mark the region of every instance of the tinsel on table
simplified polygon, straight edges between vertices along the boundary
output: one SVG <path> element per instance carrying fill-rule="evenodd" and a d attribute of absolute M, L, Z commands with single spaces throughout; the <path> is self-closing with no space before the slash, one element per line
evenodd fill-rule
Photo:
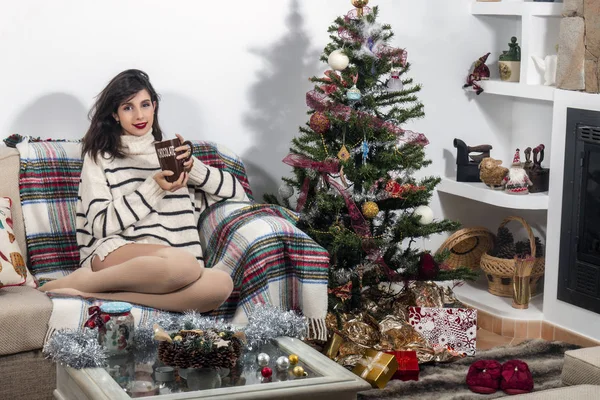
<path fill-rule="evenodd" d="M 98 331 L 89 328 L 85 328 L 81 331 L 73 330 L 59 330 L 54 333 L 44 346 L 43 351 L 46 356 L 56 362 L 76 369 L 101 367 L 106 366 L 106 361 L 107 357 L 105 348 L 98 343 Z"/>
<path fill-rule="evenodd" d="M 164 312 L 152 317 L 147 321 L 135 327 L 133 343 L 135 359 L 138 363 L 155 359 L 159 345 L 154 339 L 154 323 L 168 331 L 187 329 L 207 330 L 212 329 L 219 331 L 241 331 L 245 333 L 249 348 L 263 344 L 277 337 L 285 336 L 303 339 L 306 335 L 307 329 L 307 323 L 305 318 L 292 311 L 284 311 L 275 307 L 257 304 L 249 316 L 248 324 L 238 329 L 232 328 L 231 324 L 225 321 L 202 316 L 198 313 L 192 311 L 181 314 Z M 75 368 L 91 368 L 105 366 L 107 357 L 106 349 L 98 343 L 97 330 L 83 328 L 83 330 L 58 330 L 54 332 L 44 347 L 44 355 L 55 362 Z"/>
<path fill-rule="evenodd" d="M 245 333 L 250 347 L 255 347 L 265 343 L 277 337 L 285 336 L 290 337 L 304 339 L 307 332 L 307 323 L 305 318 L 292 311 L 283 311 L 276 307 L 261 305 L 257 305 L 249 316 L 247 326 L 243 329 Z"/>

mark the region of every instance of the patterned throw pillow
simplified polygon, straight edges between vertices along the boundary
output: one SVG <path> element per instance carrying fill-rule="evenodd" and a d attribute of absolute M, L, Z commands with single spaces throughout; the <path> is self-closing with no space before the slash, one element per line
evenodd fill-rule
<path fill-rule="evenodd" d="M 12 203 L 10 198 L 3 196 L 0 200 L 0 287 L 7 286 L 17 286 L 24 285 L 34 287 L 38 287 L 36 282 L 25 264 L 23 256 L 15 237 L 13 230 L 12 223 L 11 207 Z"/>

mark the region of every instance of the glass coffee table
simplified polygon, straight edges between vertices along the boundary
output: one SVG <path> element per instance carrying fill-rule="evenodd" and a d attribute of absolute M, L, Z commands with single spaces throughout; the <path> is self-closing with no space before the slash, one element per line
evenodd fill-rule
<path fill-rule="evenodd" d="M 106 368 L 76 369 L 57 365 L 57 388 L 54 392 L 54 397 L 59 400 L 126 400 L 131 398 L 188 399 L 307 399 L 356 399 L 356 393 L 372 388 L 367 382 L 299 340 L 282 336 L 257 349 L 243 351 L 236 367 L 232 369 L 181 369 L 165 366 L 158 360 L 156 355 L 145 355 L 142 361 L 138 355 L 111 357 Z M 274 361 L 281 355 L 297 354 L 306 374 L 302 377 L 295 377 L 291 367 L 286 371 L 278 371 Z M 269 366 L 273 371 L 271 378 L 263 378 L 255 356 L 262 352 L 267 353 L 271 358 Z"/>

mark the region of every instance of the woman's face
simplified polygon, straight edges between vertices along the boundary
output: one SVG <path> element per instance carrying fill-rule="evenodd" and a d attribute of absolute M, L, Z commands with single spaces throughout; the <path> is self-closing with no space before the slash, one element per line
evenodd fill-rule
<path fill-rule="evenodd" d="M 134 97 L 119 105 L 117 112 L 113 116 L 120 124 L 123 130 L 123 134 L 138 136 L 142 136 L 149 132 L 153 125 L 156 102 L 152 102 L 150 94 L 144 89 L 137 93 Z"/>

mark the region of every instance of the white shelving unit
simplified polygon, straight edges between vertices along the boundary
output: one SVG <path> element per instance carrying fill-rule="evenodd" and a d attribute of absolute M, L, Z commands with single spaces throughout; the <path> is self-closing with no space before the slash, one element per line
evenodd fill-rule
<path fill-rule="evenodd" d="M 498 80 L 482 81 L 481 85 L 485 93 L 520 98 L 548 101 L 553 101 L 555 88 L 542 85 L 541 76 L 531 58 L 532 54 L 542 58 L 546 55 L 552 53 L 555 44 L 548 40 L 548 36 L 558 35 L 558 20 L 561 16 L 563 3 L 556 2 L 552 3 L 517 0 L 504 0 L 499 2 L 482 2 L 472 1 L 471 6 L 471 14 L 481 18 L 488 16 L 505 16 L 520 17 L 521 23 L 521 32 L 514 32 L 521 47 L 521 78 L 519 83 L 505 82 Z"/>
<path fill-rule="evenodd" d="M 543 316 L 543 294 L 538 294 L 533 296 L 529 304 L 529 308 L 524 310 L 512 308 L 512 298 L 502 297 L 494 295 L 488 292 L 486 279 L 481 279 L 475 282 L 466 282 L 462 285 L 452 289 L 457 299 L 468 305 L 496 316 L 518 320 L 542 320 Z"/>
<path fill-rule="evenodd" d="M 527 195 L 512 195 L 508 194 L 503 191 L 496 191 L 489 188 L 484 183 L 457 182 L 455 178 L 444 177 L 441 182 L 437 187 L 438 191 L 455 195 L 499 207 L 514 209 L 529 210 L 548 210 L 548 192 L 538 193 L 531 193 Z"/>
<path fill-rule="evenodd" d="M 478 83 L 484 90 L 483 94 L 490 94 L 532 99 L 548 101 L 553 101 L 554 95 L 555 87 L 551 86 L 537 85 L 532 85 L 521 83 L 498 81 L 500 80 L 489 80 L 487 81 L 482 81 Z"/>
<path fill-rule="evenodd" d="M 520 27 L 510 34 L 516 36 L 521 47 L 521 59 L 520 82 L 514 83 L 491 79 L 479 83 L 484 90 L 482 96 L 504 96 L 508 105 L 518 104 L 534 110 L 553 106 L 556 89 L 551 86 L 544 86 L 542 75 L 533 63 L 532 56 L 537 56 L 543 59 L 546 55 L 555 54 L 555 46 L 558 42 L 559 24 L 563 6 L 562 2 L 547 3 L 518 0 L 503 0 L 499 2 L 479 2 L 473 0 L 470 6 L 470 11 L 473 16 L 494 27 L 506 27 L 517 19 Z M 520 196 L 492 190 L 481 183 L 470 183 L 456 182 L 455 177 L 444 177 L 438 187 L 438 191 L 484 203 L 490 206 L 515 210 L 548 210 L 549 198 L 547 192 Z M 511 304 L 512 299 L 495 296 L 487 292 L 487 282 L 483 277 L 477 283 L 467 283 L 454 289 L 457 298 L 467 304 L 497 316 L 525 320 L 543 320 L 543 295 L 537 295 L 531 300 L 529 309 L 523 310 L 514 309 Z M 497 58 L 501 50 L 506 50 L 507 48 L 490 48 L 492 55 L 488 62 L 491 69 L 497 68 Z M 513 134 L 522 135 L 524 129 L 520 126 L 514 126 L 512 132 L 506 132 L 507 140 L 511 140 Z M 541 138 L 547 146 L 551 141 L 550 135 L 541 132 L 547 132 L 540 127 Z M 524 101 L 520 99 L 535 100 L 534 102 Z M 527 113 L 512 113 L 522 116 Z M 485 110 L 491 114 L 493 110 Z M 529 128 L 534 125 L 525 125 Z M 505 41 L 509 42 L 510 36 Z"/>
<path fill-rule="evenodd" d="M 503 1 L 499 2 L 475 2 L 471 4 L 471 14 L 476 15 L 496 15 L 519 16 L 539 16 L 558 17 L 561 15 L 563 4 L 561 3 L 530 2 L 516 1 Z"/>

